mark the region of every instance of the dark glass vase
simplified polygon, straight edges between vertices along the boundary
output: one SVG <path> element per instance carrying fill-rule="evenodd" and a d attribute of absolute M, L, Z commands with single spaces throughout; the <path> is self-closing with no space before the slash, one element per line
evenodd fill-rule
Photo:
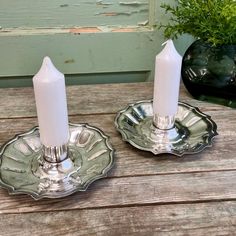
<path fill-rule="evenodd" d="M 184 55 L 182 65 L 182 78 L 185 86 L 191 95 L 198 100 L 202 100 L 216 103 L 236 108 L 236 45 L 224 45 L 215 47 L 211 45 L 200 40 L 197 40 L 188 48 Z"/>

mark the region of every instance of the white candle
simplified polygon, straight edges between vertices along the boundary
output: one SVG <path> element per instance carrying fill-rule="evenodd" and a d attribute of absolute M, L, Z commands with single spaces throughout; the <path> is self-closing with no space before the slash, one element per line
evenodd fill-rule
<path fill-rule="evenodd" d="M 153 108 L 154 114 L 161 117 L 170 116 L 175 116 L 178 106 L 179 89 L 180 81 L 182 58 L 176 50 L 172 40 L 168 40 L 164 48 L 156 57 L 155 73 L 154 90 Z"/>
<path fill-rule="evenodd" d="M 69 134 L 68 121 L 67 104 L 66 99 L 65 80 L 64 75 L 55 68 L 51 61 L 49 57 L 45 57 L 42 65 L 39 71 L 33 78 L 34 91 L 35 95 L 39 127 L 40 137 L 41 143 L 46 146 L 60 146 L 66 144 L 68 141 Z"/>

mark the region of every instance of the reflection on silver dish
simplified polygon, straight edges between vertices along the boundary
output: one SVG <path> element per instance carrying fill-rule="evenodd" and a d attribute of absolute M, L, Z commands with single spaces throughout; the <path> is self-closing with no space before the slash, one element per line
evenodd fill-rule
<path fill-rule="evenodd" d="M 211 147 L 213 137 L 217 135 L 217 126 L 213 120 L 207 115 L 203 113 L 197 108 L 191 106 L 185 103 L 179 102 L 177 114 L 175 118 L 174 128 L 167 130 L 163 130 L 156 128 L 153 124 L 153 105 L 151 100 L 146 101 L 141 101 L 130 105 L 125 109 L 119 112 L 115 120 L 116 129 L 121 133 L 123 140 L 128 142 L 138 149 L 152 152 L 154 154 L 168 153 L 180 156 L 184 154 L 193 154 L 201 151 L 206 147 Z"/>
<path fill-rule="evenodd" d="M 67 158 L 63 158 L 60 162 L 56 163 L 48 161 L 44 158 L 45 147 L 40 142 L 38 126 L 28 132 L 18 135 L 3 146 L 0 151 L 0 186 L 8 189 L 10 194 L 17 194 L 23 193 L 31 195 L 35 199 L 39 199 L 44 197 L 51 198 L 58 198 L 67 196 L 78 191 L 85 191 L 92 182 L 105 176 L 112 166 L 114 161 L 114 151 L 108 140 L 108 138 L 100 129 L 84 124 L 70 124 L 70 137 L 68 145 L 68 151 Z"/>

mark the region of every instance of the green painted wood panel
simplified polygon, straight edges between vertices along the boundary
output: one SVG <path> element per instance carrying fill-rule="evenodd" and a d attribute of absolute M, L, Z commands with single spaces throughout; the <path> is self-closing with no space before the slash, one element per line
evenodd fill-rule
<path fill-rule="evenodd" d="M 140 0 L 136 1 L 128 0 L 74 0 L 55 0 L 51 1 L 47 0 L 42 0 L 38 1 L 32 0 L 0 0 L 0 25 L 2 28 L 23 27 L 33 28 L 42 27 L 66 27 L 83 26 L 106 25 L 137 25 L 142 22 L 148 20 L 149 10 L 148 0 Z"/>
<path fill-rule="evenodd" d="M 152 64 L 155 56 L 161 50 L 161 44 L 164 40 L 162 34 L 158 31 L 146 29 L 148 31 L 132 32 L 100 33 L 77 34 L 69 33 L 63 34 L 27 35 L 9 36 L 1 37 L 0 43 L 1 55 L 5 55 L 1 57 L 0 70 L 0 77 L 13 76 L 22 76 L 34 74 L 38 69 L 43 58 L 46 55 L 50 56 L 58 67 L 66 73 L 70 74 L 85 73 L 123 72 L 134 71 L 143 71 L 150 70 Z M 181 43 L 180 39 L 177 44 Z"/>
<path fill-rule="evenodd" d="M 165 13 L 159 6 L 162 1 L 152 0 L 133 1 L 131 0 L 94 1 L 68 0 L 43 1 L 21 0 L 0 0 L 0 16 L 2 28 L 0 31 L 0 52 L 2 56 L 0 58 L 0 87 L 12 86 L 31 85 L 31 78 L 38 70 L 41 64 L 43 57 L 47 55 L 51 57 L 56 66 L 66 75 L 68 84 L 75 84 L 117 82 L 131 82 L 149 80 L 153 80 L 155 56 L 162 48 L 161 44 L 165 41 L 163 34 L 155 25 L 161 21 L 168 21 L 168 17 Z M 192 41 L 192 38 L 184 36 L 175 43 L 180 53 L 183 53 Z M 112 13 L 105 15 L 91 15 L 98 11 L 98 9 Z M 52 21 L 46 17 L 53 11 L 52 17 Z M 120 14 L 121 10 L 125 12 L 131 11 L 131 14 Z M 85 14 L 83 20 L 78 20 L 78 16 Z M 17 9 L 19 10 L 16 15 L 12 13 Z M 174 0 L 168 0 L 167 2 L 174 2 Z M 144 23 L 139 25 L 140 22 Z"/>
<path fill-rule="evenodd" d="M 76 34 L 71 33 L 65 34 L 35 35 L 11 36 L 1 37 L 0 43 L 1 53 L 5 57 L 1 59 L 0 68 L 0 77 L 13 76 L 19 76 L 32 75 L 38 70 L 44 56 L 46 55 L 50 56 L 56 65 L 66 74 L 73 74 L 117 72 L 142 71 L 150 70 L 155 56 L 160 49 L 160 42 L 164 42 L 158 31 L 149 31 L 133 32 L 100 33 Z M 157 38 L 161 41 L 157 43 Z"/>

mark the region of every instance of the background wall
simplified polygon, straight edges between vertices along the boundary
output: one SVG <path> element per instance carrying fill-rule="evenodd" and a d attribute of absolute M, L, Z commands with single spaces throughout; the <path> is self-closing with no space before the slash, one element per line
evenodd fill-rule
<path fill-rule="evenodd" d="M 144 81 L 153 79 L 155 55 L 161 50 L 161 45 L 165 40 L 162 33 L 156 25 L 160 22 L 168 21 L 168 17 L 160 7 L 160 2 L 176 2 L 172 0 L 164 1 L 154 0 L 73 0 L 56 0 L 52 1 L 46 0 L 37 1 L 29 0 L 0 0 L 0 87 L 32 86 L 31 78 L 38 70 L 44 56 L 49 55 L 60 71 L 66 74 L 67 84 L 83 84 L 98 83 Z M 192 41 L 191 37 L 184 36 L 174 43 L 182 54 Z"/>

